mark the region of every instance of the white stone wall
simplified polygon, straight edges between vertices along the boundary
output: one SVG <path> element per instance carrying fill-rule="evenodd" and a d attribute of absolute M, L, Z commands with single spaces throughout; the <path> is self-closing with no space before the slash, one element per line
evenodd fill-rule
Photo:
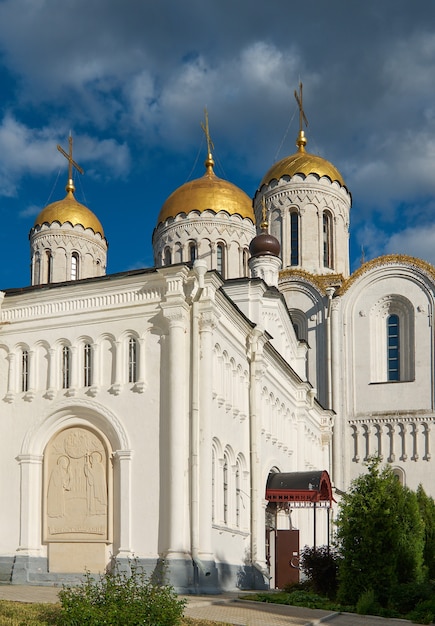
<path fill-rule="evenodd" d="M 49 225 L 45 224 L 33 228 L 30 234 L 31 262 L 31 284 L 33 285 L 68 281 L 73 279 L 72 264 L 72 256 L 76 255 L 77 262 L 76 269 L 76 279 L 81 279 L 102 276 L 106 274 L 107 252 L 107 242 L 100 234 L 96 234 L 90 229 L 85 229 L 80 225 L 72 226 L 69 222 L 62 225 L 55 222 Z M 47 257 L 49 252 L 51 260 Z"/>
<path fill-rule="evenodd" d="M 157 226 L 154 232 L 153 239 L 154 260 L 157 268 L 165 265 L 165 253 L 167 249 L 170 253 L 171 264 L 191 261 L 190 254 L 190 245 L 195 245 L 197 250 L 197 258 L 206 261 L 209 270 L 218 269 L 217 246 L 221 244 L 224 250 L 222 275 L 226 278 L 234 278 L 248 275 L 249 244 L 256 234 L 255 227 L 250 219 L 242 218 L 237 215 L 230 215 L 223 211 L 216 214 L 211 211 L 198 212 L 194 210 L 187 215 L 181 214 L 169 219 L 164 223 Z"/>
<path fill-rule="evenodd" d="M 89 281 L 7 294 L 1 307 L 0 382 L 3 432 L 9 435 L 0 439 L 3 481 L 0 496 L 9 505 L 0 536 L 0 557 L 16 555 L 37 560 L 39 569 L 31 576 L 63 574 L 58 565 L 69 561 L 64 543 L 56 544 L 51 553 L 58 556 L 56 572 L 45 572 L 50 557 L 45 539 L 61 522 L 52 523 L 48 534 L 43 494 L 61 452 L 56 448 L 60 431 L 85 432 L 89 441 L 99 440 L 111 461 L 107 482 L 109 486 L 107 536 L 104 542 L 81 543 L 82 559 L 93 553 L 93 563 L 108 562 L 110 555 L 125 558 L 133 554 L 149 563 L 165 557 L 171 566 L 182 563 L 186 572 L 176 580 L 179 587 L 188 588 L 192 560 L 215 563 L 222 573 L 230 567 L 229 587 L 236 585 L 236 573 L 253 557 L 260 566 L 265 567 L 265 492 L 267 477 L 273 467 L 285 471 L 328 468 L 332 416 L 317 404 L 310 384 L 301 380 L 286 360 L 299 360 L 291 353 L 298 348 L 290 322 L 278 323 L 285 308 L 276 306 L 272 326 L 283 335 L 275 348 L 266 331 L 255 327 L 220 289 L 222 282 L 216 274 L 208 274 L 202 287 L 188 267 L 181 265 L 99 281 Z M 133 338 L 136 342 L 136 380 L 129 381 L 129 341 Z M 63 347 L 70 348 L 70 386 L 64 387 L 62 371 Z M 85 381 L 85 345 L 91 346 L 93 379 Z M 270 322 L 270 304 L 265 297 L 264 316 L 259 302 L 259 318 Z M 28 356 L 28 376 L 23 378 L 23 350 Z M 49 470 L 44 460 L 47 450 L 52 450 Z M 283 345 L 287 354 L 281 356 L 276 347 Z M 303 534 L 310 522 L 301 522 Z"/>
<path fill-rule="evenodd" d="M 307 342 L 307 366 L 306 377 L 316 390 L 316 396 L 324 407 L 328 407 L 328 381 L 326 363 L 327 358 L 326 315 L 327 304 L 326 298 L 314 284 L 302 278 L 287 276 L 283 273 L 279 282 L 279 289 L 283 294 L 292 318 L 299 328 L 300 338 Z"/>
<path fill-rule="evenodd" d="M 340 411 L 346 419 L 347 458 L 346 473 L 347 482 L 364 470 L 363 462 L 371 455 L 378 454 L 395 468 L 405 484 L 415 490 L 421 481 L 428 494 L 435 495 L 431 478 L 433 458 L 432 426 L 435 420 L 433 362 L 434 333 L 432 320 L 434 304 L 433 291 L 433 276 L 411 261 L 380 259 L 368 266 L 342 296 L 342 324 L 347 330 L 341 334 L 342 348 L 343 396 Z M 398 314 L 400 323 L 400 381 L 387 381 L 387 318 L 391 313 Z"/>
<path fill-rule="evenodd" d="M 291 178 L 285 177 L 278 181 L 274 180 L 268 185 L 263 187 L 254 199 L 255 214 L 258 225 L 262 220 L 263 199 L 265 201 L 269 214 L 269 230 L 281 243 L 281 255 L 284 269 L 291 266 L 290 214 L 295 211 L 299 217 L 299 264 L 295 266 L 314 274 L 341 274 L 345 277 L 349 276 L 349 216 L 351 201 L 350 195 L 345 187 L 341 187 L 337 181 L 332 183 L 326 176 L 320 179 L 312 174 L 306 177 L 297 174 Z M 331 267 L 325 267 L 323 260 L 323 216 L 324 212 L 331 216 L 332 257 Z"/>

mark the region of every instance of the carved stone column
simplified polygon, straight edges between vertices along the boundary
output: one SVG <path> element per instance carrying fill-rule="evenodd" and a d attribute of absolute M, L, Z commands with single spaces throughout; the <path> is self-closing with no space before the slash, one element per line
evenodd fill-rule
<path fill-rule="evenodd" d="M 199 329 L 200 333 L 199 398 L 200 409 L 199 414 L 199 479 L 200 483 L 199 490 L 201 497 L 199 512 L 199 555 L 205 561 L 211 560 L 213 556 L 211 533 L 212 521 L 212 447 L 211 430 L 212 398 L 213 362 L 213 331 L 216 325 L 216 319 L 211 310 L 201 313 Z"/>
<path fill-rule="evenodd" d="M 78 357 L 77 346 L 70 346 L 70 365 L 71 371 L 70 384 L 70 388 L 66 391 L 66 395 L 70 397 L 75 396 L 78 384 Z"/>
<path fill-rule="evenodd" d="M 16 365 L 17 355 L 12 352 L 7 355 L 8 365 L 8 380 L 7 393 L 5 399 L 9 403 L 13 401 L 14 397 L 17 392 L 17 376 Z"/>
<path fill-rule="evenodd" d="M 168 323 L 168 337 L 164 344 L 166 351 L 164 360 L 166 365 L 167 379 L 161 382 L 167 387 L 164 391 L 167 395 L 165 399 L 166 403 L 165 413 L 162 417 L 161 431 L 165 439 L 162 446 L 167 450 L 166 458 L 162 458 L 161 476 L 162 480 L 161 491 L 165 500 L 162 536 L 161 548 L 170 559 L 186 558 L 186 528 L 188 505 L 186 475 L 187 468 L 186 413 L 186 393 L 189 387 L 186 375 L 186 355 L 188 351 L 186 340 L 188 336 L 188 324 L 187 305 L 178 298 L 173 303 L 171 297 L 168 302 L 162 304 L 163 313 Z"/>
<path fill-rule="evenodd" d="M 117 479 L 119 494 L 118 520 L 119 534 L 117 540 L 119 544 L 117 558 L 130 558 L 132 553 L 131 536 L 131 509 L 132 505 L 131 486 L 131 468 L 133 455 L 131 450 L 117 450 L 113 456 L 115 464 L 115 471 L 118 474 Z"/>
<path fill-rule="evenodd" d="M 48 387 L 47 391 L 45 395 L 48 399 L 53 399 L 55 395 L 56 391 L 56 351 L 53 347 L 48 350 Z"/>
<path fill-rule="evenodd" d="M 24 552 L 29 555 L 34 554 L 39 554 L 41 546 L 41 520 L 42 516 L 41 505 L 42 475 L 42 463 L 43 457 L 39 455 L 23 454 L 17 458 L 20 468 L 21 477 L 20 506 L 20 528 L 19 545 L 18 550 Z"/>

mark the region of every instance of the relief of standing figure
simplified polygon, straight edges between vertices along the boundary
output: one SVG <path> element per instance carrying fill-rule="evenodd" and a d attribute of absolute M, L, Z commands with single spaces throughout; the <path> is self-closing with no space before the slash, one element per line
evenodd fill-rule
<path fill-rule="evenodd" d="M 69 457 L 62 455 L 57 459 L 57 463 L 51 473 L 48 486 L 47 507 L 47 512 L 49 517 L 65 517 L 65 492 L 70 490 L 71 479 L 69 469 Z"/>
<path fill-rule="evenodd" d="M 100 452 L 96 451 L 86 456 L 84 470 L 87 481 L 87 510 L 89 515 L 105 515 L 107 506 L 107 491 L 105 469 L 102 463 L 102 456 Z"/>

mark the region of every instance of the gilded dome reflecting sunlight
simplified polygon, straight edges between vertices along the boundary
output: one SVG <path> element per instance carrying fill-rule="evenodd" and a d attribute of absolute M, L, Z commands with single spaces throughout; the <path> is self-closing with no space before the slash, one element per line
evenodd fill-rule
<path fill-rule="evenodd" d="M 47 205 L 39 214 L 34 222 L 34 226 L 41 225 L 45 223 L 50 224 L 57 221 L 61 224 L 69 223 L 73 226 L 82 225 L 84 229 L 90 228 L 95 234 L 99 233 L 104 239 L 104 233 L 102 225 L 94 213 L 85 206 L 77 201 L 74 196 L 72 191 L 68 190 L 66 197 L 62 200 Z"/>
<path fill-rule="evenodd" d="M 345 186 L 343 178 L 337 168 L 331 163 L 323 158 L 305 151 L 306 138 L 301 130 L 297 142 L 298 148 L 297 152 L 280 160 L 271 167 L 261 181 L 260 187 L 265 184 L 269 184 L 274 179 L 279 180 L 284 176 L 292 177 L 297 174 L 301 174 L 307 176 L 310 174 L 314 174 L 320 177 L 327 176 L 332 182 L 337 181 L 341 186 Z"/>
<path fill-rule="evenodd" d="M 188 214 L 193 211 L 203 212 L 209 210 L 215 212 L 224 211 L 231 215 L 239 215 L 243 218 L 249 218 L 255 224 L 255 218 L 250 197 L 242 190 L 233 184 L 216 176 L 213 170 L 213 160 L 210 155 L 206 162 L 206 173 L 201 178 L 185 183 L 171 194 L 162 207 L 156 224 L 164 223 L 167 219 L 182 213 Z"/>

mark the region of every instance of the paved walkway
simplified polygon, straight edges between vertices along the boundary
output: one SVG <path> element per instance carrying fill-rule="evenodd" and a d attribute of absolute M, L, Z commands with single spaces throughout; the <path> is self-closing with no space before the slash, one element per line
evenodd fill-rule
<path fill-rule="evenodd" d="M 190 617 L 223 622 L 237 626 L 314 626 L 323 623 L 334 626 L 409 626 L 411 623 L 404 620 L 388 619 L 350 614 L 339 614 L 326 611 L 261 603 L 250 601 L 240 601 L 237 594 L 223 594 L 216 596 L 186 596 L 187 604 L 185 614 Z M 57 602 L 59 588 L 42 586 L 0 585 L 0 599 L 24 602 Z"/>

